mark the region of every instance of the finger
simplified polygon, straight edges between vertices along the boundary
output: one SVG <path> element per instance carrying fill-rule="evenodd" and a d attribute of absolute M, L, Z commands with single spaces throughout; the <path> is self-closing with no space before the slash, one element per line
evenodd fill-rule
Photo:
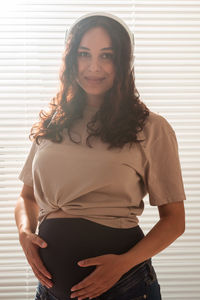
<path fill-rule="evenodd" d="M 104 292 L 108 291 L 108 287 L 107 289 L 99 290 L 96 289 L 94 292 L 95 293 L 88 294 L 89 299 L 95 299 L 97 297 L 101 296 Z"/>
<path fill-rule="evenodd" d="M 35 275 L 41 283 L 47 287 L 47 288 L 51 288 L 53 285 L 53 283 L 45 277 L 43 275 L 37 268 L 34 264 L 32 267 L 32 269 Z"/>
<path fill-rule="evenodd" d="M 27 255 L 26 253 L 26 257 L 28 261 L 31 266 L 32 268 L 32 266 L 36 266 L 36 268 L 40 270 L 40 273 L 42 273 L 44 277 L 49 278 L 47 279 L 52 279 L 52 276 L 51 275 L 46 269 L 38 254 L 39 253 L 34 250 L 36 249 L 32 249 L 32 251 L 30 251 Z"/>
<path fill-rule="evenodd" d="M 42 281 L 44 285 L 48 285 L 48 287 L 51 287 L 52 285 L 52 281 L 50 280 L 42 273 L 40 271 L 38 268 L 38 266 L 34 264 L 33 260 L 29 260 L 28 258 L 28 261 L 32 269 L 36 276 L 39 280 L 41 283 Z"/>
<path fill-rule="evenodd" d="M 81 290 L 74 292 L 69 296 L 73 298 L 78 297 L 84 297 L 83 299 L 90 297 L 88 296 L 91 295 L 101 290 L 99 289 L 93 284 L 92 283 L 89 287 L 81 289 Z"/>
<path fill-rule="evenodd" d="M 37 265 L 33 264 L 35 265 L 33 265 L 43 279 L 44 280 L 50 284 L 52 284 L 52 280 L 51 280 L 43 274 L 40 270 Z"/>
<path fill-rule="evenodd" d="M 89 287 L 90 285 L 94 283 L 95 279 L 94 280 L 95 270 L 92 274 L 91 272 L 91 275 L 87 276 L 84 280 L 75 285 L 71 288 L 71 291 L 74 291 Z"/>
<path fill-rule="evenodd" d="M 36 265 L 37 267 L 43 275 L 49 278 L 50 279 L 52 278 L 51 274 L 48 271 L 44 265 L 39 255 L 38 250 L 37 248 L 33 247 L 31 252 L 32 260 L 35 266 Z"/>
<path fill-rule="evenodd" d="M 52 278 L 51 274 L 47 271 L 40 258 L 39 258 L 35 256 L 30 259 L 28 259 L 30 265 L 32 265 L 36 266 L 36 267 L 45 278 L 52 279 Z"/>
<path fill-rule="evenodd" d="M 52 279 L 52 276 L 51 275 L 46 268 L 43 263 L 39 256 L 37 256 L 36 258 L 35 256 L 34 263 L 42 274 L 49 279 Z"/>
<path fill-rule="evenodd" d="M 90 299 L 92 299 L 99 296 L 103 293 L 105 289 L 104 290 L 100 289 L 99 289 L 96 287 L 93 289 L 94 290 L 89 292 L 88 290 L 87 294 L 83 295 L 89 298 Z"/>
<path fill-rule="evenodd" d="M 96 297 L 101 295 L 103 292 L 100 290 L 95 289 L 94 291 L 93 289 L 93 293 L 92 293 L 88 291 L 86 292 L 87 291 L 80 293 L 82 292 L 78 292 L 75 296 L 74 294 L 73 298 L 78 297 L 78 300 L 86 299 L 90 298 L 88 299 L 92 299 Z M 71 295 L 70 298 L 72 297 Z"/>
<path fill-rule="evenodd" d="M 47 243 L 41 238 L 37 235 L 35 233 L 32 238 L 32 243 L 33 243 L 37 245 L 42 248 L 43 248 L 47 247 Z"/>

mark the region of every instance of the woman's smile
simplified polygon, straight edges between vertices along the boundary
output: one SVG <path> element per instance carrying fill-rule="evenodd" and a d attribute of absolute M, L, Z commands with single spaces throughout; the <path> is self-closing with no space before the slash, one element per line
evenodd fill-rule
<path fill-rule="evenodd" d="M 87 96 L 87 100 L 91 103 L 98 103 L 102 102 L 105 94 L 108 90 L 112 88 L 115 76 L 115 69 L 113 61 L 114 52 L 111 40 L 107 32 L 103 28 L 99 27 L 95 27 L 87 31 L 83 36 L 79 45 L 77 52 L 78 73 L 77 80 L 78 83 L 82 88 L 85 92 Z"/>
<path fill-rule="evenodd" d="M 104 81 L 105 77 L 103 78 L 98 78 L 100 79 L 91 77 L 85 77 L 85 81 L 86 80 L 88 84 L 93 85 L 98 85 L 102 83 Z"/>

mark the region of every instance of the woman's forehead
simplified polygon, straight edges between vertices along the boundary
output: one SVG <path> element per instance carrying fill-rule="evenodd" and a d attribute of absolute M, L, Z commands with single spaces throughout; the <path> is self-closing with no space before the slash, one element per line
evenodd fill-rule
<path fill-rule="evenodd" d="M 102 48 L 99 50 L 113 50 L 112 46 L 112 42 L 110 37 L 108 33 L 103 28 L 99 27 L 89 29 L 83 36 L 80 42 L 79 48 L 81 47 L 86 50 L 86 48 L 90 49 L 91 47 L 94 48 L 95 46 Z"/>

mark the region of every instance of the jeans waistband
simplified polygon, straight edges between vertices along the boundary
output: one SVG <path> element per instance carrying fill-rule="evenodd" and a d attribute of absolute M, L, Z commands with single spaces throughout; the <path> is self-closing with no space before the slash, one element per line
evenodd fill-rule
<path fill-rule="evenodd" d="M 148 284 L 150 284 L 157 280 L 157 276 L 155 271 L 152 265 L 152 261 L 151 258 L 131 269 L 120 278 L 120 280 L 112 287 L 119 286 L 124 284 L 128 284 L 128 281 L 131 281 L 131 285 L 133 286 L 135 285 L 142 280 L 143 280 Z"/>
<path fill-rule="evenodd" d="M 136 266 L 131 269 L 120 278 L 118 282 L 114 285 L 112 287 L 108 292 L 109 293 L 113 291 L 114 290 L 121 290 L 125 288 L 129 289 L 129 286 L 133 287 L 137 285 L 139 282 L 144 281 L 148 285 L 152 283 L 157 280 L 157 276 L 155 271 L 152 265 L 152 261 L 151 258 Z M 42 300 L 58 300 L 58 298 L 53 295 L 46 287 L 41 285 L 41 283 L 39 283 L 38 289 L 40 293 L 40 296 Z M 65 298 L 68 299 L 68 297 Z"/>

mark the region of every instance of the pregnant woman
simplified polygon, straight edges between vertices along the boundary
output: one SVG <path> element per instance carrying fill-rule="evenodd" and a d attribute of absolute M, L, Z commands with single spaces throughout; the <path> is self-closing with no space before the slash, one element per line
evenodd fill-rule
<path fill-rule="evenodd" d="M 50 111 L 41 111 L 39 122 L 32 125 L 30 137 L 32 143 L 29 153 L 19 176 L 20 180 L 24 183 L 15 208 L 15 218 L 19 233 L 19 240 L 28 261 L 36 277 L 39 281 L 36 290 L 35 300 L 99 299 L 104 300 L 137 300 L 142 299 L 161 300 L 160 286 L 153 266 L 151 258 L 168 246 L 184 232 L 185 224 L 184 204 L 185 197 L 176 137 L 174 130 L 165 118 L 149 110 L 140 99 L 135 84 L 134 73 L 133 34 L 123 20 L 109 13 L 96 12 L 81 16 L 66 32 L 65 47 L 60 74 L 60 90 L 50 103 Z M 140 227 L 138 218 L 144 210 L 144 197 L 148 194 L 151 205 L 158 207 L 160 219 L 145 237 Z"/>

